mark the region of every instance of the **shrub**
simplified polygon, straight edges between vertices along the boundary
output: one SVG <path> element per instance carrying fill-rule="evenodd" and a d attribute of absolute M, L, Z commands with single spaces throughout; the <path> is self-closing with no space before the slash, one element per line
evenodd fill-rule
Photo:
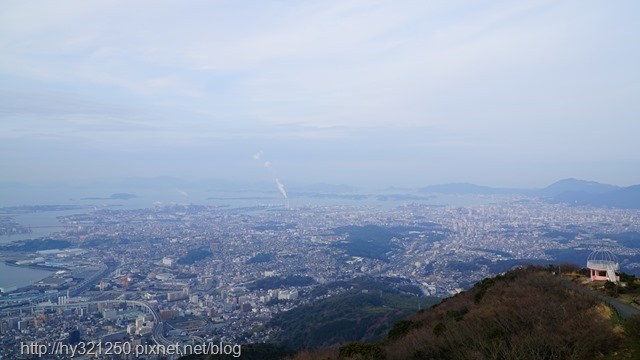
<path fill-rule="evenodd" d="M 625 333 L 628 338 L 636 344 L 640 344 L 640 315 L 635 315 L 625 321 L 624 326 Z"/>
<path fill-rule="evenodd" d="M 416 324 L 412 321 L 408 320 L 399 320 L 393 327 L 389 332 L 388 335 L 388 339 L 390 340 L 394 340 L 399 338 L 403 336 L 411 330 L 415 325 Z"/>
<path fill-rule="evenodd" d="M 381 360 L 385 359 L 385 355 L 384 351 L 380 345 L 368 343 L 353 342 L 343 346 L 339 348 L 339 356 L 342 358 L 367 359 L 377 360 Z"/>

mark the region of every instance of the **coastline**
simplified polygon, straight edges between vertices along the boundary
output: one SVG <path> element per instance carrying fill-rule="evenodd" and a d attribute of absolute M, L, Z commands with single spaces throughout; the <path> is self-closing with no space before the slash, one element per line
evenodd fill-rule
<path fill-rule="evenodd" d="M 49 268 L 51 267 L 40 267 L 19 265 L 15 264 L 15 260 L 0 260 L 0 286 L 3 290 L 2 293 L 18 292 L 33 285 L 36 282 L 40 281 L 53 275 L 57 271 Z"/>
<path fill-rule="evenodd" d="M 59 267 L 50 266 L 34 264 L 27 264 L 29 265 L 21 264 L 17 264 L 17 260 L 2 260 L 2 262 L 8 266 L 18 267 L 23 268 L 27 268 L 39 270 L 52 271 L 66 270 L 66 269 Z"/>

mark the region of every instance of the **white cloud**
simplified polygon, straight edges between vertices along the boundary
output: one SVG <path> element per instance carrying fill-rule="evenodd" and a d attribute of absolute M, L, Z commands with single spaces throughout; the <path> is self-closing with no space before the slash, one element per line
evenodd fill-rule
<path fill-rule="evenodd" d="M 203 0 L 190 2 L 115 1 L 5 2 L 0 17 L 0 90 L 0 139 L 52 139 L 81 141 L 94 148 L 145 152 L 150 149 L 205 148 L 213 143 L 246 142 L 262 148 L 285 141 L 319 144 L 355 141 L 384 143 L 384 136 L 402 144 L 401 148 L 457 155 L 472 148 L 476 156 L 559 158 L 613 157 L 628 158 L 634 149 L 640 100 L 638 96 L 640 49 L 632 40 L 640 34 L 630 3 L 611 6 L 595 1 L 566 2 L 536 1 L 474 3 L 450 1 L 408 1 L 236 2 Z M 598 152 L 590 144 L 607 132 L 617 136 Z"/>

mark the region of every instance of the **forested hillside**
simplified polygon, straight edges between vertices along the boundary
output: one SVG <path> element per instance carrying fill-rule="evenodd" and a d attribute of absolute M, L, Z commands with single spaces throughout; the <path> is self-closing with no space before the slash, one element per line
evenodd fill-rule
<path fill-rule="evenodd" d="M 577 293 L 567 288 L 561 279 L 545 269 L 537 267 L 529 267 L 511 271 L 503 275 L 481 281 L 468 291 L 456 295 L 429 309 L 420 311 L 398 322 L 383 341 L 372 343 L 356 342 L 318 350 L 298 353 L 294 358 L 298 360 L 317 359 L 534 359 L 613 359 L 638 358 L 640 339 L 640 318 L 634 317 L 623 322 L 611 308 L 592 297 Z"/>

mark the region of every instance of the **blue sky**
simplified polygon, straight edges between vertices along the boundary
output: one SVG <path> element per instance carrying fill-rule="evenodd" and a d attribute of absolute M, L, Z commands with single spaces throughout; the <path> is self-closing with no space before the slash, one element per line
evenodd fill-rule
<path fill-rule="evenodd" d="M 622 185 L 640 184 L 640 46 L 639 3 L 631 1 L 324 1 L 0 1 L 0 34 L 0 181 L 87 180 L 166 175 L 189 178 L 260 179 L 270 176 L 253 155 L 260 150 L 283 181 L 344 183 L 377 186 L 415 186 L 462 181 L 494 186 L 541 187 L 561 178 L 574 177 Z"/>

